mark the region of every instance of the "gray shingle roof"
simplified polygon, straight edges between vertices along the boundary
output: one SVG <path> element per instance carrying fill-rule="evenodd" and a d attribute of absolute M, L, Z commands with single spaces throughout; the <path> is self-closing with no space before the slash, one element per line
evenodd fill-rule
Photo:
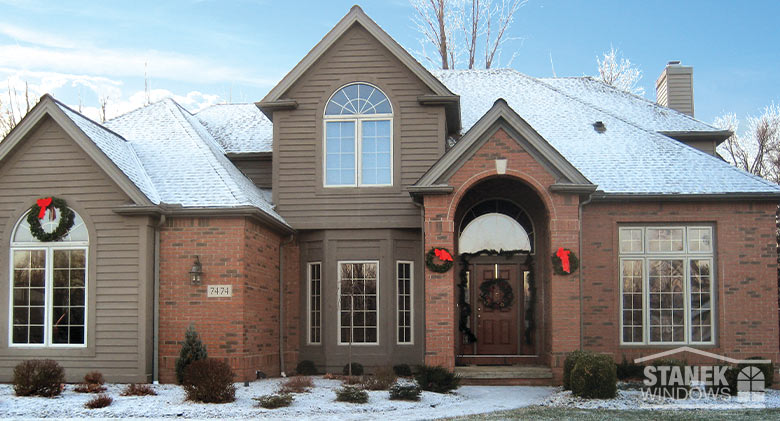
<path fill-rule="evenodd" d="M 213 137 L 229 153 L 272 152 L 273 129 L 271 121 L 253 104 L 217 104 L 209 107 L 195 114 L 198 119 Z"/>
<path fill-rule="evenodd" d="M 451 90 L 461 96 L 462 119 L 464 133 L 489 110 L 497 99 L 502 98 L 546 140 L 602 192 L 618 194 L 714 194 L 737 193 L 780 193 L 780 186 L 744 172 L 717 158 L 692 148 L 656 132 L 660 130 L 714 130 L 705 124 L 671 111 L 665 113 L 656 106 L 648 106 L 644 100 L 609 89 L 600 88 L 587 79 L 575 79 L 549 83 L 509 69 L 491 70 L 437 71 L 435 75 Z M 596 121 L 603 121 L 607 129 L 604 133 L 595 132 L 593 125 Z"/>
<path fill-rule="evenodd" d="M 127 139 L 156 188 L 162 203 L 180 205 L 186 207 L 213 207 L 218 208 L 248 206 L 256 207 L 279 221 L 285 222 L 274 210 L 265 193 L 255 185 L 225 157 L 225 151 L 196 118 L 171 99 L 166 99 L 131 112 L 106 122 L 105 126 Z"/>

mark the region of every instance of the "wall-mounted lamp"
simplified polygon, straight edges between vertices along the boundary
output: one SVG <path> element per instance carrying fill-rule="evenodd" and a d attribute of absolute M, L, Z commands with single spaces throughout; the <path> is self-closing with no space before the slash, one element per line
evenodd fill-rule
<path fill-rule="evenodd" d="M 192 267 L 189 273 L 192 285 L 201 285 L 202 277 L 203 273 L 202 269 L 202 265 L 199 260 L 199 256 L 196 256 Z"/>

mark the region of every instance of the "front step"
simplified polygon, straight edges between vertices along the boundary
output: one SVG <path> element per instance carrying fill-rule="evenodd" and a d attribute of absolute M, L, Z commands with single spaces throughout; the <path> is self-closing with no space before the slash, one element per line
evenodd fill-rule
<path fill-rule="evenodd" d="M 553 375 L 552 371 L 549 367 L 541 366 L 480 366 L 473 365 L 465 366 L 455 367 L 455 373 L 461 377 L 461 383 L 467 385 L 551 385 L 553 380 Z"/>

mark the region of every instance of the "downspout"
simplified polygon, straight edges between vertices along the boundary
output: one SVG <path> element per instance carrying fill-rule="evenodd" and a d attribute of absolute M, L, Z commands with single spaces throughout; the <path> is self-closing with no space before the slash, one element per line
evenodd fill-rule
<path fill-rule="evenodd" d="M 584 291 L 583 270 L 583 261 L 582 257 L 583 249 L 583 207 L 588 204 L 590 204 L 593 198 L 593 193 L 590 193 L 585 201 L 580 203 L 578 207 L 578 220 L 579 230 L 578 234 L 579 244 L 579 250 L 581 262 L 579 272 L 579 289 L 580 331 L 579 349 L 583 351 L 584 335 L 584 302 L 583 295 Z"/>
<path fill-rule="evenodd" d="M 166 216 L 162 213 L 158 223 L 154 228 L 154 252 L 153 263 L 154 267 L 153 284 L 154 291 L 153 308 L 153 370 L 153 384 L 159 384 L 159 295 L 160 273 L 160 228 L 166 223 Z"/>
<path fill-rule="evenodd" d="M 285 315 L 284 310 L 284 255 L 283 250 L 285 245 L 292 243 L 294 239 L 294 235 L 290 235 L 290 237 L 285 240 L 280 241 L 279 250 L 279 351 L 280 373 L 280 377 L 286 377 L 285 368 L 285 363 L 284 354 L 285 350 L 284 337 L 284 319 Z"/>
<path fill-rule="evenodd" d="M 420 213 L 421 227 L 421 242 L 420 246 L 421 254 L 421 262 L 425 262 L 425 217 L 424 198 L 420 198 L 424 203 L 419 203 L 413 199 L 412 203 L 416 206 L 420 208 L 421 214 Z M 425 277 L 425 270 L 423 266 L 422 271 L 422 280 L 421 284 L 422 290 L 423 303 L 425 302 L 425 284 L 426 286 Z M 426 306 L 422 305 L 421 319 L 414 318 L 418 320 L 423 320 L 423 328 L 425 325 L 425 318 Z M 426 342 L 423 339 L 422 344 L 422 352 L 423 362 L 424 364 Z M 425 338 L 425 333 L 423 329 L 423 335 Z M 414 303 L 412 303 L 413 307 Z"/>

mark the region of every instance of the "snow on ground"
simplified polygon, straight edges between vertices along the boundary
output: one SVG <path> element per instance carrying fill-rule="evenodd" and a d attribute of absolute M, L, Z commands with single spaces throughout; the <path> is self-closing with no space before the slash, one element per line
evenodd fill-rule
<path fill-rule="evenodd" d="M 247 387 L 237 383 L 236 401 L 228 404 L 201 404 L 187 401 L 181 387 L 173 385 L 155 385 L 158 396 L 130 397 L 119 396 L 124 385 L 107 385 L 107 393 L 115 399 L 110 407 L 92 410 L 84 408 L 83 404 L 95 395 L 75 393 L 71 384 L 60 397 L 52 398 L 30 397 L 15 397 L 11 385 L 0 385 L 0 418 L 26 419 L 45 418 L 68 419 L 99 418 L 128 418 L 163 419 L 172 418 L 195 419 L 293 419 L 297 421 L 310 420 L 336 420 L 340 421 L 378 419 L 398 421 L 440 418 L 512 409 L 539 404 L 555 392 L 556 388 L 521 386 L 464 386 L 450 394 L 423 392 L 421 402 L 390 401 L 388 391 L 369 391 L 370 398 L 368 404 L 352 404 L 335 401 L 335 390 L 341 386 L 341 381 L 314 378 L 315 388 L 309 393 L 297 394 L 291 407 L 268 410 L 256 406 L 257 402 L 251 398 L 275 392 L 283 379 L 270 379 L 253 382 Z"/>
<path fill-rule="evenodd" d="M 648 409 L 713 409 L 711 410 L 766 408 L 780 408 L 780 390 L 768 390 L 763 394 L 755 394 L 752 401 L 746 399 L 705 396 L 696 391 L 691 393 L 692 399 L 684 400 L 675 400 L 670 398 L 648 399 L 644 397 L 641 390 L 618 390 L 618 396 L 614 399 L 601 400 L 597 399 L 583 399 L 572 395 L 571 391 L 565 391 L 557 387 L 557 391 L 545 399 L 538 405 L 550 407 L 561 407 L 585 409 L 604 409 L 625 410 Z"/>

